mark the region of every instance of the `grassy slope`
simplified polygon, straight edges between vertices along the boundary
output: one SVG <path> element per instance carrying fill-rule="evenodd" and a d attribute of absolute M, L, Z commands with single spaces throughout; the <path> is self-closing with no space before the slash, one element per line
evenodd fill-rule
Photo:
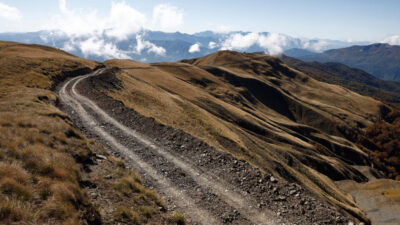
<path fill-rule="evenodd" d="M 78 224 L 86 221 L 90 224 L 96 224 L 101 216 L 104 224 L 144 222 L 157 222 L 166 221 L 159 207 L 161 203 L 157 194 L 144 188 L 140 183 L 140 179 L 132 172 L 122 167 L 123 163 L 111 157 L 94 165 L 92 173 L 87 173 L 83 168 L 96 161 L 96 154 L 109 154 L 94 142 L 85 138 L 79 131 L 75 130 L 67 116 L 56 107 L 57 95 L 49 89 L 63 76 L 90 70 L 96 66 L 96 62 L 79 58 L 58 50 L 47 47 L 6 42 L 0 42 L 0 203 L 0 223 L 31 224 L 44 224 L 48 223 L 65 224 Z M 84 178 L 97 185 L 96 191 L 104 197 L 114 202 L 110 205 L 103 205 L 100 197 L 96 199 L 91 198 L 79 183 Z M 113 179 L 105 180 L 105 175 L 112 175 Z M 132 197 L 138 201 L 131 201 Z"/>
<path fill-rule="evenodd" d="M 284 56 L 282 59 L 287 65 L 304 73 L 320 81 L 340 85 L 363 95 L 371 96 L 400 106 L 400 83 L 382 80 L 359 69 L 351 68 L 342 64 L 331 62 L 327 63 L 311 62 L 305 62 L 289 57 Z"/>
<path fill-rule="evenodd" d="M 127 60 L 110 60 L 105 64 L 126 69 L 118 75 L 125 87 L 120 91 L 108 93 L 113 97 L 120 100 L 126 105 L 147 116 L 153 117 L 162 123 L 181 129 L 199 138 L 220 149 L 231 153 L 250 162 L 260 168 L 299 182 L 322 198 L 342 207 L 360 217 L 365 216 L 354 203 L 351 197 L 338 189 L 331 180 L 352 179 L 361 181 L 367 179 L 353 168 L 350 164 L 369 164 L 368 155 L 350 141 L 355 138 L 354 131 L 358 132 L 371 125 L 383 105 L 370 97 L 365 97 L 338 86 L 319 82 L 287 67 L 275 58 L 271 57 L 225 51 L 194 60 L 187 60 L 182 63 L 159 63 L 150 65 Z"/>

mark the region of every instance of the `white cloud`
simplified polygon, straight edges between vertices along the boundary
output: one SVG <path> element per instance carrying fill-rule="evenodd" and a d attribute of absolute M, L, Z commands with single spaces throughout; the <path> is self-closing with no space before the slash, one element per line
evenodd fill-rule
<path fill-rule="evenodd" d="M 143 40 L 141 35 L 136 35 L 136 38 L 137 44 L 134 52 L 137 54 L 141 54 L 141 52 L 145 49 L 147 49 L 147 53 L 154 53 L 158 55 L 165 55 L 166 51 L 163 47 L 157 46 L 149 41 L 147 41 Z"/>
<path fill-rule="evenodd" d="M 155 6 L 153 10 L 153 16 L 152 27 L 154 30 L 158 30 L 166 32 L 174 32 L 178 30 L 183 24 L 183 13 L 176 7 L 166 4 L 162 4 Z"/>
<path fill-rule="evenodd" d="M 254 45 L 258 45 L 260 47 L 264 48 L 265 51 L 271 55 L 280 55 L 283 51 L 282 47 L 287 46 L 287 40 L 286 36 L 280 34 L 274 33 L 270 33 L 266 35 L 262 34 L 254 33 L 250 33 L 246 34 L 234 33 L 222 43 L 222 48 L 220 49 L 226 50 L 230 50 L 234 49 L 239 50 L 244 50 Z"/>
<path fill-rule="evenodd" d="M 201 51 L 200 50 L 200 44 L 198 43 L 194 43 L 196 44 L 191 45 L 188 51 L 189 53 L 193 53 Z"/>
<path fill-rule="evenodd" d="M 97 12 L 94 10 L 90 10 L 83 12 L 79 12 L 68 9 L 66 0 L 59 0 L 59 7 L 61 14 L 56 15 L 51 21 L 51 23 L 46 26 L 46 29 L 53 30 L 59 30 L 63 32 L 69 36 L 77 37 L 78 36 L 88 35 L 92 35 L 103 30 L 105 21 L 97 16 Z"/>
<path fill-rule="evenodd" d="M 90 55 L 108 58 L 130 58 L 128 54 L 141 54 L 144 50 L 148 53 L 153 53 L 159 55 L 166 55 L 166 50 L 162 47 L 158 46 L 146 40 L 139 34 L 146 28 L 147 21 L 145 15 L 128 5 L 125 1 L 112 2 L 109 15 L 105 17 L 99 17 L 96 10 L 75 10 L 69 9 L 66 0 L 59 0 L 59 4 L 60 14 L 56 15 L 53 23 L 45 29 L 53 29 L 59 31 L 50 34 L 41 38 L 45 41 L 49 40 L 50 36 L 63 34 L 68 36 L 69 40 L 64 43 L 63 49 L 67 51 L 81 51 L 86 57 Z M 155 10 L 157 15 L 156 18 L 161 19 L 172 15 L 178 11 L 175 7 L 165 5 Z M 130 46 L 128 50 L 122 50 L 118 48 L 117 43 L 127 39 L 136 33 L 137 46 Z M 166 26 L 166 24 L 160 24 Z"/>
<path fill-rule="evenodd" d="M 268 54 L 273 55 L 278 55 L 282 54 L 283 50 L 282 47 L 287 45 L 287 40 L 286 36 L 280 34 L 274 33 L 270 33 L 267 35 L 260 35 L 259 37 L 258 44 L 265 49 Z"/>
<path fill-rule="evenodd" d="M 112 43 L 108 43 L 101 39 L 99 39 L 95 37 L 92 37 L 88 39 L 78 43 L 80 49 L 85 56 L 91 55 L 100 56 L 106 58 L 130 58 L 126 53 L 125 51 L 120 50 Z"/>
<path fill-rule="evenodd" d="M 47 29 L 56 29 L 65 32 L 67 35 L 76 37 L 85 36 L 85 35 L 89 36 L 105 34 L 109 37 L 115 38 L 118 40 L 126 40 L 130 34 L 136 33 L 143 29 L 146 23 L 146 19 L 144 15 L 135 9 L 126 4 L 126 2 L 113 2 L 110 9 L 110 14 L 105 17 L 99 17 L 96 10 L 70 10 L 67 6 L 66 0 L 59 0 L 59 7 L 61 14 L 57 15 Z"/>
<path fill-rule="evenodd" d="M 232 34 L 229 38 L 224 41 L 222 45 L 222 49 L 229 50 L 235 49 L 239 50 L 243 50 L 248 48 L 253 45 L 256 44 L 259 37 L 260 36 L 256 33 L 251 33 L 244 35 L 243 35 L 239 33 L 234 33 L 236 34 Z"/>
<path fill-rule="evenodd" d="M 210 44 L 208 45 L 209 49 L 213 49 L 217 47 L 217 43 L 212 41 L 208 43 Z"/>
<path fill-rule="evenodd" d="M 302 46 L 305 49 L 312 50 L 310 51 L 320 52 L 327 49 L 326 48 L 330 45 L 329 44 L 327 41 L 323 40 L 315 40 L 311 41 L 305 40 L 307 41 L 303 41 Z"/>
<path fill-rule="evenodd" d="M 16 8 L 5 4 L 4 3 L 0 3 L 0 17 L 1 17 L 7 20 L 13 21 L 17 21 L 21 19 L 22 17 L 22 15 L 20 11 Z"/>
<path fill-rule="evenodd" d="M 114 37 L 120 40 L 125 40 L 131 34 L 136 33 L 143 29 L 146 23 L 146 19 L 143 14 L 127 5 L 125 2 L 118 2 L 120 3 L 113 2 L 112 4 L 110 16 L 107 20 L 107 26 L 109 29 L 105 32 L 109 36 Z"/>
<path fill-rule="evenodd" d="M 391 45 L 400 45 L 400 35 L 392 35 L 394 36 L 390 36 L 386 38 L 383 41 L 382 39 L 382 43 L 387 43 Z"/>

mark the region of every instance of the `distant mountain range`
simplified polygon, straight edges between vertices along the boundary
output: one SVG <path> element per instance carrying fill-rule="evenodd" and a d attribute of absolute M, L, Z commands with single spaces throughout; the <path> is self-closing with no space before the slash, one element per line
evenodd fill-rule
<path fill-rule="evenodd" d="M 98 33 L 82 35 L 77 35 L 69 34 L 59 31 L 42 31 L 26 33 L 0 33 L 0 40 L 46 45 L 62 49 L 79 56 L 88 58 L 93 60 L 102 61 L 113 58 L 127 58 L 144 62 L 172 61 L 203 56 L 221 50 L 234 50 L 244 52 L 252 52 L 263 51 L 268 52 L 273 55 L 281 54 L 283 51 L 295 48 L 305 52 L 312 53 L 323 51 L 329 49 L 346 47 L 356 44 L 368 44 L 365 42 L 349 42 L 333 40 L 296 38 L 282 34 L 263 32 L 259 33 L 245 32 L 240 31 L 225 33 L 218 33 L 210 31 L 206 31 L 193 34 L 179 33 L 181 32 L 169 33 L 146 30 L 129 36 L 125 39 L 121 40 L 109 36 L 105 33 Z"/>
<path fill-rule="evenodd" d="M 98 61 L 102 61 L 113 58 L 126 58 L 144 62 L 172 62 L 184 59 L 201 57 L 219 50 L 233 50 L 241 52 L 264 52 L 271 55 L 285 55 L 305 61 L 330 62 L 337 62 L 352 67 L 364 70 L 376 77 L 386 80 L 400 81 L 400 46 L 392 46 L 388 44 L 371 44 L 364 42 L 350 42 L 334 40 L 297 38 L 282 34 L 263 32 L 258 33 L 238 31 L 225 33 L 218 33 L 211 31 L 207 31 L 191 34 L 177 32 L 173 33 L 168 33 L 157 31 L 144 30 L 138 33 L 132 34 L 123 39 L 108 36 L 106 32 L 81 35 L 70 34 L 60 31 L 43 31 L 24 33 L 0 33 L 0 40 L 46 45 L 61 49 L 82 57 Z"/>
<path fill-rule="evenodd" d="M 311 53 L 307 54 L 302 50 L 294 50 L 286 51 L 285 55 L 297 58 L 304 61 L 331 62 L 338 62 L 348 66 L 361 69 L 379 78 L 387 80 L 400 81 L 400 46 L 379 43 L 363 46 L 358 45 L 339 49 L 328 50 L 321 53 Z"/>

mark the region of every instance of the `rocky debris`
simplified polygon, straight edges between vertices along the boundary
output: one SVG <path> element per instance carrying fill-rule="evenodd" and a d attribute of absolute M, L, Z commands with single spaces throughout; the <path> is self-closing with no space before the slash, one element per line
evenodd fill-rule
<path fill-rule="evenodd" d="M 127 126 L 146 136 L 157 145 L 163 146 L 172 153 L 204 172 L 231 185 L 238 192 L 257 200 L 254 206 L 260 209 L 267 209 L 274 212 L 281 218 L 283 223 L 290 224 L 347 224 L 353 221 L 331 206 L 314 198 L 312 194 L 305 190 L 298 184 L 288 182 L 282 179 L 278 179 L 271 174 L 264 174 L 258 169 L 253 167 L 244 160 L 234 158 L 231 154 L 224 153 L 180 130 L 157 123 L 154 119 L 145 117 L 130 109 L 125 107 L 122 103 L 107 96 L 101 91 L 104 86 L 99 87 L 97 77 L 93 77 L 86 80 L 78 86 L 80 92 L 94 101 L 113 117 Z M 153 153 L 147 148 L 132 142 L 130 138 L 118 133 L 114 127 L 106 123 L 101 125 L 113 133 L 114 137 L 119 137 L 121 143 L 129 144 L 136 153 L 140 154 L 169 179 L 181 187 L 186 188 L 188 194 L 193 198 L 197 199 L 202 208 L 206 209 L 220 217 L 223 223 L 236 224 L 250 224 L 236 210 L 226 204 L 218 197 L 200 187 L 181 170 L 163 158 Z M 157 187 L 153 181 L 149 180 L 146 174 L 141 174 L 147 186 Z M 169 209 L 176 209 L 175 203 L 168 201 L 168 195 L 164 192 Z M 79 128 L 91 137 L 97 137 L 84 127 Z M 78 122 L 79 118 L 72 116 Z M 106 175 L 105 179 L 110 179 Z M 103 142 L 104 146 L 108 144 Z M 117 152 L 113 153 L 118 156 Z"/>

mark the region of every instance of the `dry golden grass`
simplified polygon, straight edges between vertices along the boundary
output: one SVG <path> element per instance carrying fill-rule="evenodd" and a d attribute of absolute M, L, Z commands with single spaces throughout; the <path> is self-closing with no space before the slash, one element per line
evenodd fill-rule
<path fill-rule="evenodd" d="M 179 213 L 174 213 L 172 214 L 171 214 L 167 216 L 167 220 L 168 224 L 172 224 L 183 225 L 187 224 L 187 223 L 183 215 Z"/>
<path fill-rule="evenodd" d="M 0 224 L 84 224 L 90 213 L 97 210 L 94 206 L 85 189 L 80 186 L 79 182 L 83 176 L 87 176 L 83 169 L 83 162 L 91 161 L 95 153 L 108 154 L 92 140 L 86 139 L 80 132 L 74 129 L 68 117 L 55 106 L 57 98 L 56 94 L 50 89 L 56 80 L 72 71 L 83 71 L 96 66 L 96 62 L 76 57 L 59 50 L 47 47 L 6 42 L 0 42 L 0 218 Z M 112 159 L 97 167 L 97 171 L 119 172 L 115 177 L 123 176 L 130 177 L 120 181 L 129 188 L 136 187 L 139 192 L 134 194 L 142 203 L 138 205 L 127 197 L 115 197 L 113 187 L 102 177 L 96 181 L 102 194 L 108 195 L 116 201 L 108 207 L 114 210 L 120 205 L 140 211 L 138 207 L 146 207 L 143 213 L 127 214 L 131 222 L 138 221 L 135 215 L 140 215 L 146 221 L 157 221 L 161 224 L 164 219 L 158 205 L 162 205 L 162 201 L 154 191 L 149 190 L 142 186 L 140 177 L 126 169 L 124 162 L 118 159 Z M 116 224 L 115 219 L 104 219 L 103 224 Z M 148 219 L 152 214 L 154 218 Z"/>
<path fill-rule="evenodd" d="M 116 217 L 117 221 L 125 222 L 131 224 L 140 224 L 140 219 L 138 214 L 132 210 L 128 208 L 123 206 L 119 206 L 116 211 Z"/>
<path fill-rule="evenodd" d="M 318 171 L 315 165 L 333 169 L 335 173 L 347 178 L 359 176 L 352 172 L 352 168 L 336 156 L 349 154 L 360 163 L 369 156 L 351 141 L 351 131 L 358 131 L 372 124 L 373 119 L 379 116 L 381 103 L 369 97 L 365 97 L 338 86 L 319 82 L 282 64 L 277 58 L 257 55 L 223 51 L 199 59 L 185 60 L 181 63 L 157 63 L 148 65 L 128 60 L 111 60 L 104 64 L 126 68 L 116 76 L 123 82 L 123 88 L 107 93 L 112 97 L 123 102 L 127 106 L 146 116 L 155 118 L 159 122 L 185 131 L 217 148 L 231 153 L 238 157 L 246 160 L 265 171 L 293 178 L 324 199 L 362 217 L 365 216 L 355 204 L 352 198 L 337 187 L 328 176 L 333 176 L 330 170 Z M 287 157 L 289 152 L 295 160 L 289 166 Z M 305 163 L 312 158 L 316 159 L 315 163 Z M 320 144 L 321 148 L 315 149 L 316 144 Z"/>
<path fill-rule="evenodd" d="M 5 222 L 41 224 L 51 221 L 60 221 L 57 223 L 79 223 L 83 215 L 80 211 L 89 205 L 88 199 L 78 182 L 81 175 L 81 165 L 77 164 L 78 157 L 85 158 L 93 154 L 93 150 L 89 143 L 76 131 L 72 127 L 66 116 L 55 107 L 56 95 L 49 89 L 53 84 L 53 78 L 60 75 L 62 71 L 72 71 L 84 68 L 94 67 L 96 63 L 73 56 L 52 48 L 14 43 L 0 42 L 0 146 L 1 150 L 0 175 L 1 191 L 0 195 L 1 203 L 1 221 Z"/>

